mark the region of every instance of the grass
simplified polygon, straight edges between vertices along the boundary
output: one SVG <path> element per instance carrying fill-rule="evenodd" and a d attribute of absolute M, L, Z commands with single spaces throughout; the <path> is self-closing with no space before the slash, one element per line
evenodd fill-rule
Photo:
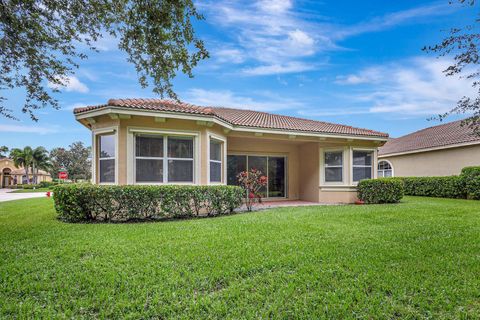
<path fill-rule="evenodd" d="M 0 203 L 0 318 L 237 318 L 436 318 L 480 318 L 480 204 L 474 201 L 408 197 L 398 205 L 340 206 L 285 208 L 216 218 L 156 223 L 114 224 L 67 224 L 56 220 L 51 198 L 32 199 Z"/>
<path fill-rule="evenodd" d="M 52 189 L 50 188 L 38 188 L 34 189 L 15 189 L 17 190 L 10 192 L 13 193 L 26 193 L 45 192 L 52 191 Z"/>

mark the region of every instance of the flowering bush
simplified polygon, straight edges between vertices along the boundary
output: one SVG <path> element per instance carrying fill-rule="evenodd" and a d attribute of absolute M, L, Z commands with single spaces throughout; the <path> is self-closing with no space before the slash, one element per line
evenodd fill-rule
<path fill-rule="evenodd" d="M 267 177 L 259 170 L 253 168 L 249 171 L 244 171 L 238 174 L 237 177 L 240 186 L 244 188 L 246 192 L 245 195 L 245 204 L 248 211 L 251 211 L 253 206 L 255 202 L 261 203 L 261 196 L 260 189 L 267 185 Z"/>

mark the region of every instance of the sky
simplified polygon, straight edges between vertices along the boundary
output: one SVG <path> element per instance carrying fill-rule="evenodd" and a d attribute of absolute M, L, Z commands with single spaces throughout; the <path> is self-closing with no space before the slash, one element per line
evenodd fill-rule
<path fill-rule="evenodd" d="M 359 1 L 269 0 L 248 1 L 213 0 L 196 2 L 197 8 L 205 17 L 204 21 L 195 22 L 196 35 L 203 40 L 211 56 L 196 66 L 193 79 L 180 74 L 174 81 L 174 89 L 185 102 L 206 106 L 223 106 L 269 112 L 343 124 L 385 132 L 396 137 L 439 123 L 428 119 L 453 107 L 459 98 L 475 94 L 468 80 L 445 76 L 442 72 L 451 61 L 448 57 L 438 58 L 421 50 L 426 45 L 436 44 L 446 35 L 449 28 L 461 25 L 475 18 L 473 9 L 449 4 L 449 0 L 433 1 L 389 1 L 381 0 Z M 39 122 L 32 122 L 28 116 L 20 114 L 23 96 L 19 90 L 9 92 L 7 106 L 13 109 L 18 121 L 0 118 L 0 144 L 11 148 L 26 146 L 65 147 L 78 140 L 90 146 L 90 132 L 73 118 L 73 108 L 88 105 L 104 104 L 109 98 L 156 98 L 150 88 L 141 89 L 134 67 L 126 61 L 126 55 L 118 50 L 115 38 L 107 37 L 97 43 L 100 52 L 90 54 L 60 93 L 56 95 L 62 109 L 45 108 L 37 112 Z"/>

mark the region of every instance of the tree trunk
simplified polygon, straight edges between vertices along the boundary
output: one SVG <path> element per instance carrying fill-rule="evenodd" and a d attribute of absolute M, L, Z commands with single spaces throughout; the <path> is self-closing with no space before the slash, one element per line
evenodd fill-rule
<path fill-rule="evenodd" d="M 28 165 L 25 165 L 25 169 L 24 167 L 25 170 L 27 182 L 27 184 L 30 184 L 30 181 L 28 171 L 29 168 Z M 22 182 L 23 184 L 23 181 Z"/>

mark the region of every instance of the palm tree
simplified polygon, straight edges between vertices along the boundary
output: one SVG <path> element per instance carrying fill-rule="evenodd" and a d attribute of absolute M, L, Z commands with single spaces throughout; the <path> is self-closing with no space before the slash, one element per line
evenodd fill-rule
<path fill-rule="evenodd" d="M 15 166 L 18 168 L 23 166 L 25 173 L 27 181 L 27 184 L 30 184 L 29 174 L 28 173 L 28 169 L 31 167 L 33 159 L 33 151 L 31 147 L 27 146 L 22 149 L 16 148 L 12 149 L 10 155 L 13 160 Z"/>
<path fill-rule="evenodd" d="M 50 167 L 51 166 L 48 154 L 48 151 L 43 147 L 38 147 L 32 150 L 32 160 L 31 165 L 34 183 L 38 183 L 37 178 L 39 168 L 40 169 L 47 171 Z"/>

